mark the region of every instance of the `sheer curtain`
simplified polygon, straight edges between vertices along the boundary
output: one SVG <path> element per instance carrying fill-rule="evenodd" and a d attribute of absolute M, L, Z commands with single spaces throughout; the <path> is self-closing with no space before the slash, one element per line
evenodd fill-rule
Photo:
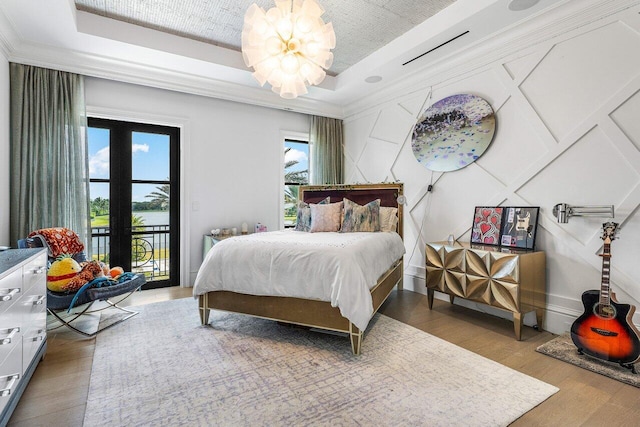
<path fill-rule="evenodd" d="M 312 116 L 310 130 L 311 158 L 311 183 L 320 185 L 325 184 L 340 184 L 344 182 L 344 166 L 343 125 L 342 120 L 316 116 Z"/>
<path fill-rule="evenodd" d="M 10 63 L 10 117 L 11 123 L 10 136 L 11 168 L 10 197 L 10 237 L 13 244 L 33 230 L 41 228 L 63 226 L 76 231 L 82 240 L 87 243 L 89 223 L 88 176 L 88 162 L 86 140 L 86 123 L 83 76 L 32 66 Z"/>

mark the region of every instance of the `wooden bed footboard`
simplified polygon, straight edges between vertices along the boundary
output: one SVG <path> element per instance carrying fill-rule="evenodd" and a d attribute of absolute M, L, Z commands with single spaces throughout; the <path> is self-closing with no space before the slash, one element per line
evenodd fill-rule
<path fill-rule="evenodd" d="M 201 323 L 205 325 L 209 323 L 209 311 L 213 309 L 245 314 L 257 317 L 305 326 L 341 332 L 349 334 L 353 353 L 359 355 L 364 331 L 361 331 L 347 319 L 343 317 L 337 307 L 332 307 L 330 302 L 311 300 L 289 297 L 248 295 L 227 291 L 213 291 L 199 296 L 199 310 Z M 401 258 L 386 272 L 381 276 L 376 285 L 371 291 L 374 315 L 395 286 L 402 291 L 403 277 L 403 258 Z"/>

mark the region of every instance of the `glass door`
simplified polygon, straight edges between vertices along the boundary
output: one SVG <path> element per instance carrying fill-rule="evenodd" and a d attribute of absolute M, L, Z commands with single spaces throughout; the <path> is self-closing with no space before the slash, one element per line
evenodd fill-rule
<path fill-rule="evenodd" d="M 92 257 L 103 261 L 112 266 L 121 266 L 126 270 L 145 274 L 147 281 L 144 289 L 178 285 L 179 273 L 179 129 L 164 126 L 91 118 L 89 122 L 88 139 L 90 162 L 90 182 L 92 245 Z"/>

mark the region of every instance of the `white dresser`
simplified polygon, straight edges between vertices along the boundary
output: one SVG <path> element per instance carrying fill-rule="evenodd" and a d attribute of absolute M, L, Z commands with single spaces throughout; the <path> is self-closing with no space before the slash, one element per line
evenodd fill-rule
<path fill-rule="evenodd" d="M 46 276 L 47 258 L 45 249 L 12 249 L 0 253 L 0 426 L 6 425 L 39 362 L 44 356 L 46 349 Z"/>

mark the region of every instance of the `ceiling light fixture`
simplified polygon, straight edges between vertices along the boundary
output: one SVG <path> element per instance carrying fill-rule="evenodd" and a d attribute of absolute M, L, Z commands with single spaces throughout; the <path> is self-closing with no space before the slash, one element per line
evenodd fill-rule
<path fill-rule="evenodd" d="M 335 48 L 336 41 L 332 23 L 324 23 L 321 17 L 325 11 L 316 0 L 275 0 L 276 6 L 266 12 L 254 2 L 245 13 L 242 35 L 242 48 L 243 58 L 247 66 L 254 68 L 253 77 L 263 86 L 267 82 L 271 85 L 274 92 L 287 99 L 292 99 L 307 92 L 306 84 L 316 85 L 322 82 L 326 75 L 326 71 L 331 65 L 334 59 L 330 49 Z"/>

